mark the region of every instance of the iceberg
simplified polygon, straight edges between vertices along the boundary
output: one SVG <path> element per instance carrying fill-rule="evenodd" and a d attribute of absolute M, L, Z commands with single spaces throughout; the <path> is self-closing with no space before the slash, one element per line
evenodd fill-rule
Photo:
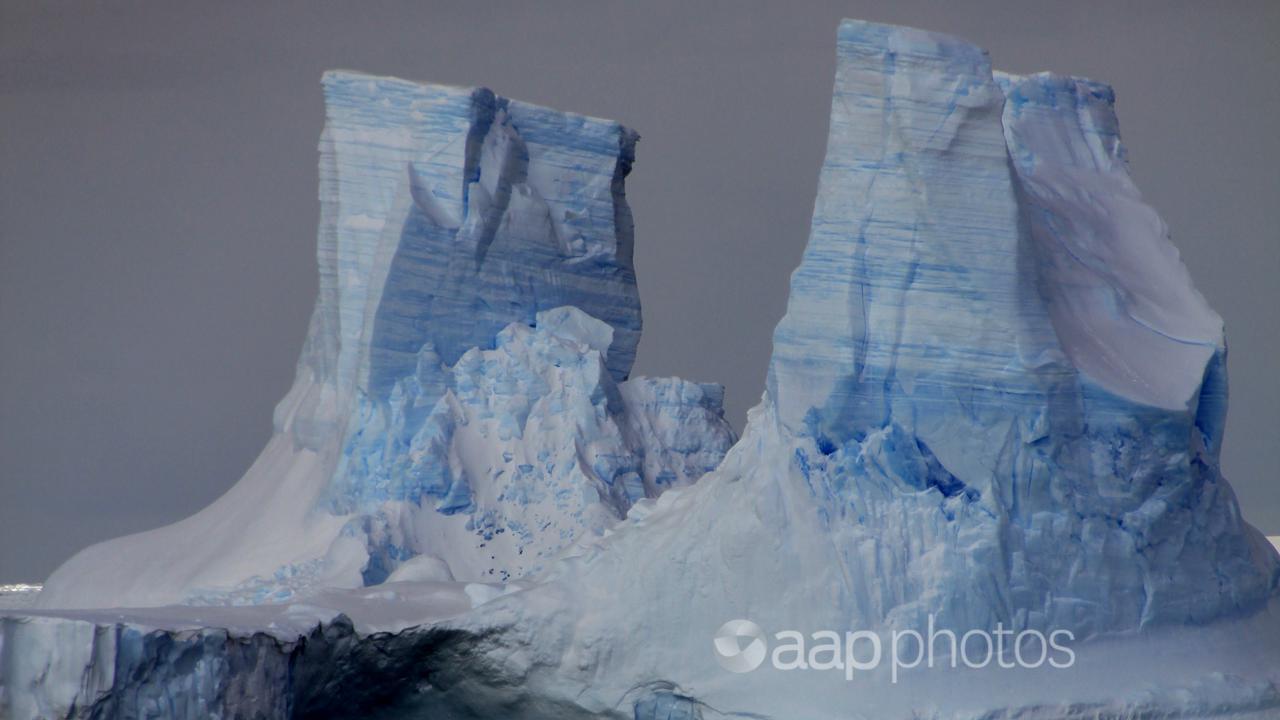
<path fill-rule="evenodd" d="M 1025 78 L 993 75 L 986 54 L 968 43 L 880 26 L 845 24 L 840 35 L 841 51 L 828 145 L 808 248 L 793 277 L 789 307 L 775 334 L 768 395 L 781 436 L 799 439 L 793 453 L 849 574 L 850 595 L 840 600 L 853 618 L 917 624 L 931 611 L 964 628 L 987 626 L 1023 610 L 1026 623 L 1092 631 L 1140 627 L 1152 622 L 1202 620 L 1258 608 L 1269 597 L 1276 575 L 1274 558 L 1251 549 L 1255 542 L 1217 468 L 1226 404 L 1223 323 L 1194 288 L 1157 214 L 1143 203 L 1126 170 L 1110 88 L 1085 80 L 1046 74 Z"/>
<path fill-rule="evenodd" d="M 257 482 L 265 488 L 230 515 L 255 568 L 288 569 L 273 580 L 219 563 L 226 546 L 144 576 L 166 595 L 116 581 L 109 598 L 205 606 L 67 610 L 68 598 L 92 598 L 92 568 L 130 545 L 73 562 L 51 577 L 38 609 L 9 614 L 0 625 L 0 706 L 13 716 L 302 716 L 546 718 L 983 718 L 1274 717 L 1280 710 L 1280 553 L 1246 521 L 1219 466 L 1227 393 L 1223 322 L 1195 289 L 1160 219 L 1130 180 L 1110 87 L 1078 77 L 996 73 L 984 51 L 956 37 L 847 19 L 840 25 L 829 135 L 808 242 L 778 326 L 764 395 L 736 444 L 720 416 L 721 388 L 678 380 L 624 379 L 639 317 L 620 312 L 633 297 L 628 252 L 587 250 L 621 284 L 539 304 L 501 284 L 491 291 L 522 312 L 480 339 L 467 334 L 477 286 L 449 280 L 500 258 L 528 258 L 524 243 L 464 245 L 458 264 L 435 276 L 423 256 L 380 264 L 325 249 L 325 228 L 347 228 L 349 204 L 327 205 L 320 261 L 359 268 L 350 299 L 336 291 L 331 320 L 323 291 L 295 388 L 277 416 L 279 452 Z M 466 227 L 464 206 L 521 194 L 486 188 L 462 199 L 446 185 L 410 180 L 404 190 L 423 219 L 395 229 L 395 258 L 435 228 Z M 502 144 L 527 132 L 515 111 L 508 131 L 497 111 L 477 149 L 478 157 L 512 157 Z M 564 235 L 538 211 L 500 224 L 528 241 Z M 276 528 L 311 565 L 268 555 L 255 521 Z M 371 103 L 367 142 L 381 149 L 390 111 Z M 383 164 L 351 160 L 351 183 L 382 175 Z M 616 210 L 574 217 L 607 218 L 605 236 L 630 235 Z M 529 149 L 528 197 L 552 196 L 565 185 L 538 186 Z M 451 127 L 448 104 L 433 106 L 423 127 Z M 451 287 L 440 312 L 420 298 Z M 595 138 L 600 127 L 580 119 L 569 124 Z M 222 538 L 212 518 L 200 531 Z"/>
<path fill-rule="evenodd" d="M 320 142 L 319 294 L 293 386 L 275 411 L 275 433 L 249 471 L 227 494 L 197 515 L 170 526 L 88 547 L 52 574 L 37 601 L 41 607 L 74 608 L 279 603 L 318 588 L 353 588 L 376 584 L 400 571 L 464 581 L 513 580 L 536 571 L 574 538 L 602 532 L 638 500 L 688 484 L 716 465 L 735 439 L 722 411 L 723 388 L 674 379 L 628 378 L 642 322 L 632 260 L 633 226 L 624 191 L 638 135 L 615 122 L 550 110 L 474 89 L 427 85 L 345 71 L 324 75 L 326 123 Z"/>

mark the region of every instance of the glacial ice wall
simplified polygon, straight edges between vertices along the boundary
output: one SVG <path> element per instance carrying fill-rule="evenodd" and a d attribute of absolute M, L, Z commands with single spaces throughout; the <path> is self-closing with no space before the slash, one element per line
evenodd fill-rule
<path fill-rule="evenodd" d="M 536 311 L 572 305 L 611 324 L 616 341 L 607 354 L 610 373 L 619 382 L 628 376 L 641 330 L 640 308 L 632 261 L 633 225 L 624 190 L 638 135 L 618 123 L 556 111 L 500 97 L 488 90 L 421 84 L 348 72 L 325 73 L 326 126 L 320 141 L 321 219 L 318 242 L 320 290 L 294 389 L 277 410 L 277 430 L 288 430 L 303 444 L 326 440 L 346 420 L 358 393 L 375 403 L 384 401 L 394 382 L 414 371 L 420 349 L 429 342 L 447 365 L 475 346 L 491 346 L 496 334 L 513 320 L 532 324 Z"/>
<path fill-rule="evenodd" d="M 984 51 L 959 40 L 885 26 L 842 24 L 828 144 L 808 248 L 793 278 L 787 314 L 777 328 L 768 388 L 781 435 L 799 440 L 795 461 L 842 553 L 853 586 L 880 586 L 888 596 L 850 598 L 862 617 L 916 624 L 926 611 L 955 614 L 960 625 L 986 626 L 1000 619 L 1098 630 L 1207 619 L 1259 607 L 1275 583 L 1274 561 L 1260 552 L 1217 468 L 1225 404 L 1225 351 L 1221 320 L 1193 287 L 1164 226 L 1129 180 L 1108 87 L 1049 74 L 997 81 Z"/>
<path fill-rule="evenodd" d="M 632 502 L 693 481 L 717 464 L 735 437 L 722 415 L 722 388 L 674 379 L 628 378 L 640 332 L 640 308 L 632 263 L 633 226 L 624 191 L 638 135 L 619 124 L 498 97 L 488 90 L 436 86 L 342 71 L 324 75 L 326 122 L 320 145 L 319 294 L 293 386 L 275 410 L 275 434 L 246 476 L 214 505 L 175 525 L 87 548 L 53 574 L 39 600 L 46 607 L 138 606 L 180 602 L 252 604 L 283 601 L 322 587 L 353 587 L 378 583 L 396 574 L 454 580 L 508 580 L 539 571 L 547 560 L 582 534 L 598 534 L 625 516 Z"/>
<path fill-rule="evenodd" d="M 189 590 L 260 567 L 284 569 L 219 597 L 280 605 L 32 614 L 0 623 L 0 703 L 21 718 L 133 708 L 173 695 L 170 715 L 197 717 L 212 707 L 230 716 L 363 710 L 461 717 L 920 718 L 1273 717 L 1280 702 L 1280 556 L 1244 520 L 1218 464 L 1227 394 L 1221 321 L 1194 289 L 1163 225 L 1129 180 L 1109 87 L 1079 78 L 993 74 L 985 52 L 954 37 L 851 20 L 840 25 L 830 133 L 808 245 L 777 332 L 766 392 L 740 439 L 710 473 L 732 439 L 720 418 L 720 388 L 677 380 L 618 380 L 612 360 L 622 327 L 589 307 L 540 308 L 454 356 L 448 333 L 404 348 L 359 345 L 373 317 L 325 312 L 325 286 L 295 389 L 279 408 L 279 432 L 250 474 L 217 505 L 178 526 L 87 550 L 50 581 L 60 599 L 102 582 L 124 598 L 140 594 L 114 585 L 122 554 L 146 558 L 147 568 L 124 567 L 134 581 Z M 1068 668 L 948 667 L 889 669 L 726 672 L 710 652 L 716 628 L 734 617 L 801 634 L 905 630 L 1072 631 L 1076 662 Z M 447 218 L 447 190 L 431 190 L 429 215 Z M 321 270 L 330 233 L 342 208 L 326 203 Z M 379 587 L 306 595 L 318 585 L 360 586 L 386 578 Z M 350 174 L 330 171 L 328 194 Z M 206 548 L 185 538 L 224 538 Z M 179 545 L 170 558 L 150 545 Z"/>

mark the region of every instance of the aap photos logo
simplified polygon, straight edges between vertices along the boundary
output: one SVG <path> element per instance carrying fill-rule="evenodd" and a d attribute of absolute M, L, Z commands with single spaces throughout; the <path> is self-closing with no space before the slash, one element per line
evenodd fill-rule
<path fill-rule="evenodd" d="M 736 673 L 746 673 L 754 670 L 762 664 L 766 657 L 768 651 L 764 632 L 759 625 L 749 620 L 737 619 L 727 622 L 721 626 L 714 636 L 713 647 L 718 662 L 726 670 Z"/>
<path fill-rule="evenodd" d="M 847 631 L 820 630 L 807 635 L 796 630 L 784 630 L 769 637 L 753 620 L 737 619 L 724 623 L 713 636 L 713 648 L 717 661 L 725 670 L 735 673 L 749 673 L 770 660 L 773 668 L 780 671 L 843 671 L 846 680 L 852 680 L 857 671 L 875 671 L 884 661 L 889 665 L 891 683 L 897 683 L 901 671 L 923 666 L 929 668 L 942 664 L 973 669 L 995 666 L 1005 669 L 1050 667 L 1059 669 L 1074 666 L 1075 654 L 1070 645 L 1075 639 L 1071 630 L 1059 629 L 1046 633 L 1034 628 L 1012 629 L 997 621 L 994 631 L 979 629 L 957 632 L 938 625 L 933 615 L 929 615 L 926 630 L 901 629 L 879 632 L 864 629 Z"/>

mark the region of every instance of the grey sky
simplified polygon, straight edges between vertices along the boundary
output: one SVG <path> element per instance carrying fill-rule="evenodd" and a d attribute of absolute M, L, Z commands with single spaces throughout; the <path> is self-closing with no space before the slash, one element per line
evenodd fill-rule
<path fill-rule="evenodd" d="M 1272 2 L 891 2 L 274 3 L 258 10 L 241 3 L 5 3 L 0 6 L 0 582 L 38 580 L 87 543 L 172 522 L 206 505 L 238 479 L 270 434 L 271 409 L 289 386 L 316 290 L 317 142 L 323 121 L 319 74 L 335 66 L 453 84 L 483 84 L 512 97 L 620 120 L 642 134 L 628 190 L 637 223 L 637 263 L 646 323 L 635 372 L 724 382 L 736 426 L 761 394 L 773 327 L 784 311 L 788 278 L 803 249 L 825 142 L 837 21 L 843 16 L 918 26 L 961 36 L 989 49 L 998 68 L 1019 72 L 1052 69 L 1112 82 L 1135 178 L 1168 223 L 1199 287 L 1228 322 L 1232 392 L 1224 464 L 1248 519 L 1270 533 L 1280 533 L 1280 367 L 1280 83 L 1280 4 Z"/>

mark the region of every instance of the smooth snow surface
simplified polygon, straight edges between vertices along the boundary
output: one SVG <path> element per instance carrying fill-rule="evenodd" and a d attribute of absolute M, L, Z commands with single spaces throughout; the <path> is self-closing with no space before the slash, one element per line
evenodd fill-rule
<path fill-rule="evenodd" d="M 1224 351 L 1222 320 L 1194 287 L 1175 247 L 1168 240 L 1168 228 L 1152 208 L 1146 205 L 1129 176 L 1114 109 L 1114 93 L 1109 86 L 1083 79 L 1043 73 L 1024 78 L 998 73 L 997 78 L 1007 96 L 1004 108 L 1005 133 L 1032 235 L 1042 288 L 1060 345 L 1085 377 L 1118 395 L 1163 408 L 1182 409 L 1196 405 L 1211 359 Z"/>

